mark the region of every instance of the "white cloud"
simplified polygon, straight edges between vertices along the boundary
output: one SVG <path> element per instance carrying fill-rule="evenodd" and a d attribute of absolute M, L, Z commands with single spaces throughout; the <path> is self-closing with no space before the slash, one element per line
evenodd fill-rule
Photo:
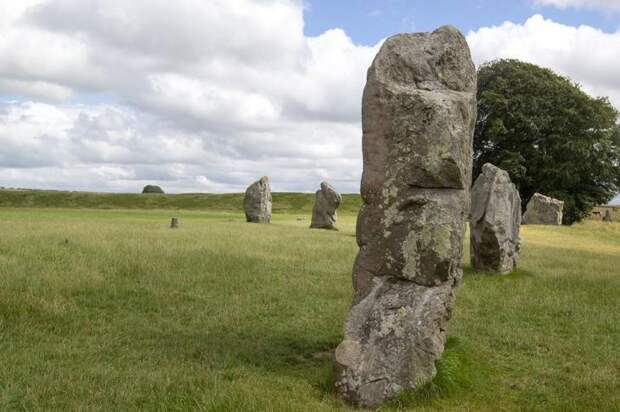
<path fill-rule="evenodd" d="M 606 33 L 598 29 L 587 26 L 574 27 L 557 23 L 536 14 L 522 24 L 507 22 L 499 26 L 485 27 L 468 33 L 467 38 L 476 64 L 499 58 L 514 58 L 551 68 L 581 84 L 586 91 L 594 95 L 609 96 L 615 107 L 620 108 L 620 78 L 617 74 L 620 63 L 620 31 L 613 33 Z"/>
<path fill-rule="evenodd" d="M 554 6 L 563 9 L 572 8 L 570 7 L 579 8 L 602 9 L 616 10 L 620 10 L 620 0 L 535 0 L 535 3 L 542 5 Z"/>
<path fill-rule="evenodd" d="M 63 188 L 72 190 L 137 191 L 145 184 L 156 182 L 170 191 L 241 191 L 252 181 L 267 171 L 277 190 L 294 191 L 302 187 L 312 191 L 321 179 L 329 179 L 347 191 L 356 191 L 361 168 L 359 152 L 360 130 L 356 123 L 312 121 L 284 123 L 274 130 L 253 131 L 231 130 L 225 135 L 214 134 L 208 130 L 193 130 L 180 128 L 159 117 L 123 106 L 102 104 L 85 106 L 11 102 L 0 106 L 0 140 L 3 146 L 0 156 L 2 171 L 0 186 L 13 187 Z"/>
<path fill-rule="evenodd" d="M 23 0 L 0 2 L 0 151 L 0 186 L 60 188 L 79 190 L 138 191 L 146 183 L 160 183 L 167 191 L 241 191 L 255 178 L 268 174 L 275 190 L 315 190 L 320 180 L 329 179 L 343 192 L 358 191 L 361 168 L 360 102 L 366 71 L 378 48 L 355 45 L 342 29 L 333 29 L 312 38 L 303 35 L 303 3 L 298 0 L 132 0 Z M 609 34 L 588 26 L 570 27 L 534 16 L 522 24 L 507 23 L 470 32 L 468 38 L 476 63 L 499 57 L 515 57 L 552 68 L 582 83 L 591 93 L 609 95 L 620 108 L 620 80 L 615 73 L 620 64 L 620 34 Z"/>
<path fill-rule="evenodd" d="M 341 29 L 333 29 L 313 38 L 303 36 L 303 3 L 293 0 L 181 0 L 173 2 L 166 0 L 29 0 L 25 3 L 0 6 L 0 94 L 21 96 L 21 101 L 7 102 L 0 106 L 0 141 L 7 149 L 0 158 L 0 185 L 134 191 L 151 180 L 159 180 L 168 190 L 237 191 L 264 173 L 271 176 L 275 190 L 315 190 L 320 179 L 330 179 L 343 191 L 358 191 L 361 160 L 360 102 L 365 73 L 378 47 L 356 46 Z M 37 124 L 31 113 L 44 113 L 51 121 Z"/>

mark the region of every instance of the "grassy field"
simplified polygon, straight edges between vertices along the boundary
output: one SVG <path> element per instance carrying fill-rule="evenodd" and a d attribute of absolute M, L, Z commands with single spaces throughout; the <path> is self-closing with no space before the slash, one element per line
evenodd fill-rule
<path fill-rule="evenodd" d="M 202 211 L 43 209 L 0 209 L 0 411 L 94 410 L 101 411 L 149 410 L 164 411 L 333 411 L 348 410 L 333 394 L 330 352 L 340 341 L 342 324 L 351 298 L 351 265 L 357 249 L 354 237 L 355 215 L 343 214 L 340 232 L 310 230 L 308 213 L 275 214 L 273 225 L 246 224 L 241 213 Z M 478 411 L 523 410 L 557 411 L 620 410 L 620 224 L 590 222 L 569 227 L 524 226 L 522 233 L 524 247 L 519 271 L 509 276 L 488 276 L 472 274 L 467 262 L 454 316 L 450 324 L 448 345 L 435 380 L 420 390 L 403 396 L 382 410 L 467 410 Z M 173 213 L 179 216 L 182 228 L 173 231 L 167 227 Z"/>

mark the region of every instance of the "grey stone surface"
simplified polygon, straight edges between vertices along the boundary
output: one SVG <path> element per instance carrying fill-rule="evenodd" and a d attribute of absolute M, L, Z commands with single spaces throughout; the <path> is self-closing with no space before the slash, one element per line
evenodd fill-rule
<path fill-rule="evenodd" d="M 603 222 L 611 222 L 613 221 L 612 216 L 610 210 L 606 210 L 604 215 L 602 219 Z"/>
<path fill-rule="evenodd" d="M 271 218 L 272 202 L 271 190 L 269 184 L 268 177 L 264 176 L 263 177 L 249 186 L 245 192 L 244 203 L 244 209 L 247 222 L 260 223 L 269 223 Z"/>
<path fill-rule="evenodd" d="M 337 214 L 336 210 L 342 202 L 342 197 L 333 187 L 326 182 L 321 182 L 321 189 L 316 192 L 312 215 L 311 228 L 328 229 L 337 230 L 336 224 L 337 220 Z"/>
<path fill-rule="evenodd" d="M 155 185 L 146 185 L 143 189 L 142 193 L 145 194 L 155 193 L 160 194 L 164 194 L 164 193 L 163 189 L 159 186 Z"/>
<path fill-rule="evenodd" d="M 513 270 L 517 263 L 520 245 L 519 232 L 521 221 L 521 201 L 519 193 L 515 186 L 511 181 L 507 172 L 487 162 L 482 168 L 482 172 L 473 185 L 471 197 L 470 236 L 470 250 L 471 262 L 474 269 L 484 271 L 492 271 L 502 273 L 509 273 Z"/>
<path fill-rule="evenodd" d="M 535 193 L 530 200 L 527 205 L 526 211 L 523 216 L 522 220 L 522 224 L 560 225 L 562 222 L 564 202 L 538 193 Z"/>
<path fill-rule="evenodd" d="M 362 205 L 357 224 L 357 239 L 360 249 L 353 267 L 353 304 L 344 328 L 344 339 L 335 352 L 337 391 L 344 400 L 364 407 L 374 407 L 406 389 L 412 389 L 434 377 L 435 364 L 443 352 L 447 325 L 454 302 L 454 289 L 463 275 L 460 267 L 466 218 L 469 211 L 472 157 L 472 141 L 476 115 L 476 73 L 465 38 L 453 27 L 445 26 L 431 33 L 402 34 L 387 38 L 368 71 L 362 106 L 363 146 Z"/>

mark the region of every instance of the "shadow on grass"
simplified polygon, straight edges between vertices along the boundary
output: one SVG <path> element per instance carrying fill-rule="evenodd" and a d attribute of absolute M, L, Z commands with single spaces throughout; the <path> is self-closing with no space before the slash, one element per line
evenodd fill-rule
<path fill-rule="evenodd" d="M 507 274 L 501 274 L 496 272 L 486 271 L 477 271 L 473 269 L 471 265 L 463 265 L 463 274 L 465 278 L 472 277 L 482 277 L 487 278 L 490 280 L 502 281 L 517 280 L 525 278 L 531 278 L 535 276 L 533 273 L 519 268 L 514 269 L 513 271 Z"/>
<path fill-rule="evenodd" d="M 279 378 L 283 377 L 304 381 L 317 390 L 320 398 L 330 397 L 335 394 L 333 366 L 333 352 L 341 337 L 335 335 L 333 339 L 324 340 L 319 337 L 315 338 L 301 333 L 295 334 L 287 333 L 279 334 L 274 331 L 263 331 L 262 336 L 257 336 L 252 332 L 246 336 L 242 333 L 231 331 L 227 333 L 217 332 L 211 329 L 208 333 L 208 339 L 195 347 L 191 357 L 193 362 L 197 361 L 204 367 L 219 374 L 225 381 L 232 382 L 244 379 L 248 373 L 262 375 L 271 375 Z"/>
<path fill-rule="evenodd" d="M 457 396 L 476 387 L 487 374 L 488 367 L 472 357 L 472 353 L 463 342 L 456 337 L 449 337 L 446 343 L 444 353 L 441 359 L 436 363 L 437 373 L 433 380 L 424 384 L 416 389 L 405 391 L 385 406 L 389 408 L 406 409 L 413 407 L 420 407 L 431 406 L 436 400 Z"/>
<path fill-rule="evenodd" d="M 148 316 L 139 316 L 123 323 L 124 336 L 100 355 L 104 359 L 115 359 L 120 348 L 144 355 L 156 360 L 151 367 L 157 367 L 160 362 L 164 364 L 193 364 L 197 370 L 204 370 L 215 375 L 224 382 L 244 384 L 258 377 L 303 381 L 315 389 L 317 398 L 338 403 L 335 396 L 333 366 L 333 351 L 341 339 L 340 333 L 306 329 L 303 324 L 287 324 L 291 319 L 275 319 L 267 312 L 255 317 L 237 318 L 239 322 L 223 323 L 203 320 L 192 324 L 182 325 L 161 317 L 162 308 L 157 307 L 154 294 L 144 291 L 128 291 L 114 299 L 110 296 L 91 296 L 82 303 L 87 304 L 98 312 L 111 308 L 107 305 L 112 300 L 116 309 L 126 309 L 136 312 L 140 307 Z M 424 406 L 445 398 L 457 395 L 472 388 L 484 369 L 480 367 L 480 362 L 472 360 L 472 351 L 457 338 L 452 337 L 447 340 L 444 356 L 437 364 L 437 374 L 433 381 L 422 386 L 417 390 L 405 393 L 388 405 L 392 408 L 403 408 L 409 405 Z M 100 320 L 102 326 L 106 324 L 106 320 Z"/>
<path fill-rule="evenodd" d="M 207 347 L 195 354 L 209 369 L 222 369 L 224 379 L 232 381 L 242 377 L 244 368 L 255 368 L 265 373 L 305 380 L 319 392 L 321 397 L 335 399 L 335 380 L 333 364 L 333 351 L 340 337 L 326 341 L 307 339 L 301 336 L 264 336 L 261 340 L 243 339 L 246 345 L 236 345 L 240 339 L 222 336 L 218 351 Z M 444 354 L 437 364 L 437 374 L 433 380 L 412 391 L 407 391 L 386 405 L 389 409 L 397 409 L 430 405 L 437 400 L 456 396 L 477 386 L 486 374 L 487 367 L 473 359 L 472 351 L 456 337 L 449 337 L 446 343 Z"/>
<path fill-rule="evenodd" d="M 206 277 L 215 293 L 198 297 L 183 293 L 162 295 L 160 289 L 145 288 L 141 281 L 149 277 L 148 269 L 137 267 L 130 261 L 123 261 L 112 271 L 111 278 L 117 282 L 115 288 L 105 289 L 80 290 L 80 295 L 74 297 L 79 304 L 90 309 L 97 325 L 107 330 L 123 330 L 124 336 L 113 345 L 108 345 L 107 355 L 115 357 L 119 348 L 126 348 L 131 354 L 147 354 L 153 361 L 154 369 L 160 363 L 167 365 L 180 362 L 214 374 L 225 382 L 248 381 L 264 376 L 278 379 L 282 378 L 306 382 L 316 390 L 316 396 L 333 399 L 334 390 L 333 361 L 332 352 L 341 339 L 339 328 L 321 327 L 334 324 L 332 317 L 324 323 L 314 322 L 308 314 L 317 309 L 318 301 L 312 304 L 278 305 L 278 294 L 261 295 L 269 304 L 253 306 L 252 310 L 229 302 L 227 295 L 233 293 L 240 296 L 253 293 L 251 283 L 240 289 L 229 290 L 226 282 L 218 283 L 213 279 Z M 395 405 L 426 402 L 449 396 L 471 386 L 472 364 L 469 351 L 455 338 L 448 338 L 443 358 L 438 363 L 438 372 L 436 378 L 416 391 L 405 394 L 397 399 Z M 230 258 L 242 268 L 259 267 L 260 258 L 245 257 L 243 262 Z M 216 296 L 221 299 L 220 305 L 231 305 L 227 310 L 221 310 L 209 300 Z M 191 316 L 198 311 L 206 311 L 210 316 Z M 118 322 L 117 326 L 109 326 L 108 321 Z M 231 264 L 230 272 L 235 273 L 236 266 Z M 109 320 L 101 318 L 102 313 L 106 313 Z"/>

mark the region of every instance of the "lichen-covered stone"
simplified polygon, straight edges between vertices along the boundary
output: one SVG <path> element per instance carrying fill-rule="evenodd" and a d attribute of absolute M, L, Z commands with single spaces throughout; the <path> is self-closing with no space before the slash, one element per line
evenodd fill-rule
<path fill-rule="evenodd" d="M 362 105 L 363 147 L 364 167 L 361 188 L 363 203 L 357 222 L 357 238 L 360 249 L 353 268 L 354 295 L 352 308 L 345 324 L 344 339 L 336 351 L 336 386 L 341 398 L 363 407 L 374 407 L 405 389 L 413 389 L 435 375 L 435 362 L 443 352 L 446 329 L 454 301 L 454 289 L 463 274 L 460 268 L 466 217 L 469 210 L 472 157 L 472 142 L 476 113 L 476 74 L 465 39 L 456 29 L 447 26 L 430 33 L 402 34 L 387 38 L 369 69 Z"/>
<path fill-rule="evenodd" d="M 530 200 L 527 205 L 526 211 L 523 216 L 522 220 L 522 224 L 558 225 L 562 224 L 563 210 L 564 202 L 538 193 L 535 193 Z"/>
<path fill-rule="evenodd" d="M 515 186 L 511 181 L 507 172 L 487 162 L 482 168 L 482 172 L 473 185 L 471 199 L 470 236 L 470 251 L 472 267 L 477 270 L 510 273 L 516 265 L 520 248 L 519 232 L 521 221 L 521 201 L 519 193 Z"/>
<path fill-rule="evenodd" d="M 342 197 L 333 187 L 326 182 L 321 182 L 321 189 L 316 192 L 312 215 L 311 228 L 328 229 L 337 230 L 336 226 L 337 214 L 336 210 L 342 202 Z"/>
<path fill-rule="evenodd" d="M 263 177 L 249 186 L 245 192 L 244 203 L 244 209 L 247 222 L 258 223 L 269 223 L 271 218 L 272 202 L 272 197 L 268 177 L 264 176 Z"/>

